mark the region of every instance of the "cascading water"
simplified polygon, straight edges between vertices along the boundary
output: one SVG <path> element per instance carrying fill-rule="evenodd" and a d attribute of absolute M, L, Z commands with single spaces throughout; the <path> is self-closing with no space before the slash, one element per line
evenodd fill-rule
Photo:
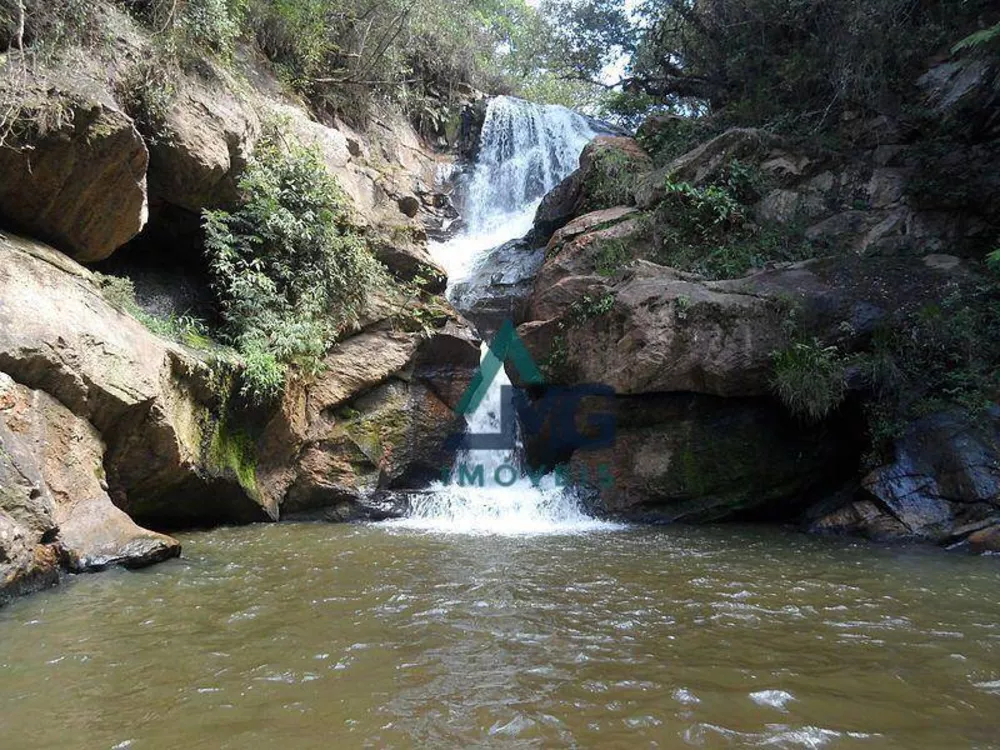
<path fill-rule="evenodd" d="M 481 136 L 479 158 L 464 188 L 465 230 L 458 238 L 431 246 L 435 259 L 449 271 L 449 291 L 478 271 L 490 273 L 517 273 L 522 269 L 478 267 L 495 260 L 487 251 L 529 232 L 535 212 L 543 196 L 576 168 L 582 148 L 596 135 L 587 119 L 563 107 L 537 105 L 509 97 L 497 97 L 490 102 Z M 437 483 L 412 501 L 410 516 L 398 523 L 409 527 L 448 532 L 510 534 L 561 533 L 617 527 L 585 515 L 572 489 L 561 487 L 553 476 L 531 478 L 523 470 L 523 450 L 519 440 L 511 450 L 467 450 L 458 454 L 450 482 Z M 498 434 L 501 430 L 502 398 L 509 380 L 502 367 L 476 410 L 467 416 L 467 431 L 472 434 Z M 510 255 L 503 256 L 507 264 L 518 263 Z"/>

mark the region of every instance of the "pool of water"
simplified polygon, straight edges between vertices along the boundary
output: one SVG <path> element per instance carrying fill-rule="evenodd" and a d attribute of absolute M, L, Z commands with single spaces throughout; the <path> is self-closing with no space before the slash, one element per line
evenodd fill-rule
<path fill-rule="evenodd" d="M 805 537 L 792 532 L 752 528 L 627 528 L 568 534 L 509 536 L 442 534 L 389 525 L 281 524 L 186 534 L 184 558 L 148 570 L 73 577 L 57 589 L 17 601 L 0 610 L 0 746 L 7 750 L 34 748 L 242 748 L 604 746 L 609 747 L 1000 748 L 1000 560 Z"/>

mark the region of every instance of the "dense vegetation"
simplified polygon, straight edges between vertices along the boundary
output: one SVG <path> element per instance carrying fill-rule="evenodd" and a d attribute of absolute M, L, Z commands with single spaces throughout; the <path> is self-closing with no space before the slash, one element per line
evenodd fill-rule
<path fill-rule="evenodd" d="M 281 391 L 289 362 L 307 372 L 316 370 L 324 353 L 343 331 L 356 324 L 370 293 L 384 277 L 384 271 L 371 255 L 365 239 L 352 227 L 348 201 L 316 152 L 283 139 L 275 126 L 258 145 L 239 182 L 243 202 L 234 211 L 212 210 L 205 212 L 206 249 L 216 291 L 221 303 L 227 337 L 246 361 L 243 393 L 259 401 L 269 398 Z"/>
<path fill-rule="evenodd" d="M 567 52 L 555 61 L 563 76 L 594 80 L 616 60 L 628 60 L 616 80 L 606 82 L 616 90 L 607 104 L 623 116 L 644 115 L 650 108 L 667 108 L 686 114 L 713 114 L 739 126 L 767 125 L 795 133 L 814 133 L 837 122 L 845 110 L 899 114 L 915 75 L 930 56 L 957 43 L 973 48 L 993 45 L 1000 33 L 994 25 L 965 38 L 969 28 L 981 23 L 996 24 L 995 3 L 979 0 L 641 0 L 629 14 L 620 0 L 547 1 L 545 8 L 559 22 L 553 25 Z"/>
<path fill-rule="evenodd" d="M 288 86 L 307 97 L 316 110 L 336 114 L 358 125 L 364 125 L 374 107 L 388 103 L 402 108 L 425 133 L 439 132 L 445 125 L 453 98 L 475 88 L 491 93 L 517 93 L 539 100 L 578 104 L 592 96 L 595 87 L 566 79 L 547 66 L 554 35 L 543 14 L 523 0 L 369 0 L 363 3 L 352 0 L 108 0 L 128 12 L 150 31 L 157 46 L 155 58 L 139 65 L 131 87 L 121 93 L 135 105 L 169 96 L 171 68 L 194 66 L 207 55 L 225 63 L 239 55 L 241 48 L 253 47 L 272 62 Z M 71 44 L 98 46 L 112 42 L 103 5 L 85 0 L 0 0 L 0 51 L 24 48 L 35 61 Z"/>

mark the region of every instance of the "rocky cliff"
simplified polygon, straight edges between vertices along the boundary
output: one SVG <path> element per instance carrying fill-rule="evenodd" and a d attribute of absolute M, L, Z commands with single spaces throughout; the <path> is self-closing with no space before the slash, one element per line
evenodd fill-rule
<path fill-rule="evenodd" d="M 103 9 L 110 47 L 71 50 L 30 68 L 15 53 L 7 57 L 2 89 L 5 135 L 0 152 L 0 461 L 0 599 L 56 583 L 61 571 L 95 571 L 111 565 L 142 566 L 180 554 L 178 541 L 139 525 L 161 530 L 271 520 L 309 512 L 343 520 L 387 512 L 373 498 L 376 492 L 436 477 L 449 460 L 444 440 L 456 424 L 452 408 L 479 362 L 476 336 L 441 297 L 445 277 L 426 252 L 427 235 L 455 214 L 436 176 L 453 158 L 431 149 L 400 114 L 385 110 L 361 133 L 333 117 L 321 121 L 247 48 L 227 67 L 207 58 L 186 69 L 156 108 L 134 100 L 136 74 L 148 74 L 157 41 L 126 14 L 109 5 Z M 207 275 L 200 224 L 202 210 L 233 207 L 240 199 L 238 181 L 264 129 L 276 125 L 286 140 L 314 150 L 351 202 L 351 229 L 389 271 L 385 282 L 313 372 L 293 371 L 280 399 L 251 403 L 238 387 L 244 363 L 237 352 L 213 340 L 213 328 L 180 324 L 194 308 L 213 314 L 213 288 Z"/>
<path fill-rule="evenodd" d="M 973 58 L 937 64 L 920 79 L 922 121 L 859 114 L 844 117 L 831 147 L 745 128 L 714 132 L 709 122 L 691 139 L 692 121 L 656 115 L 643 124 L 637 140 L 611 137 L 597 138 L 582 155 L 579 169 L 543 200 L 531 239 L 546 255 L 522 310 L 519 333 L 555 385 L 601 385 L 617 395 L 591 399 L 579 421 L 583 431 L 593 415 L 615 415 L 618 435 L 611 447 L 554 446 L 547 424 L 529 440 L 534 461 L 551 466 L 568 461 L 576 478 L 614 477 L 594 484 L 592 502 L 597 512 L 651 521 L 779 520 L 800 522 L 815 531 L 995 549 L 1000 522 L 1000 438 L 997 335 L 1000 283 L 984 261 L 999 237 L 995 72 Z"/>

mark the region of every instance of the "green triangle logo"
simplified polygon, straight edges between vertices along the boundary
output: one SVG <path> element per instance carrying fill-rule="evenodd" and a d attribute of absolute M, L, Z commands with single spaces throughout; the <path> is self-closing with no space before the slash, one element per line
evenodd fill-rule
<path fill-rule="evenodd" d="M 506 320 L 488 346 L 488 350 L 481 362 L 480 366 L 456 407 L 457 412 L 461 414 L 470 414 L 480 405 L 490 386 L 508 358 L 524 383 L 532 385 L 542 384 L 545 382 L 541 372 L 531 356 L 510 320 Z"/>

